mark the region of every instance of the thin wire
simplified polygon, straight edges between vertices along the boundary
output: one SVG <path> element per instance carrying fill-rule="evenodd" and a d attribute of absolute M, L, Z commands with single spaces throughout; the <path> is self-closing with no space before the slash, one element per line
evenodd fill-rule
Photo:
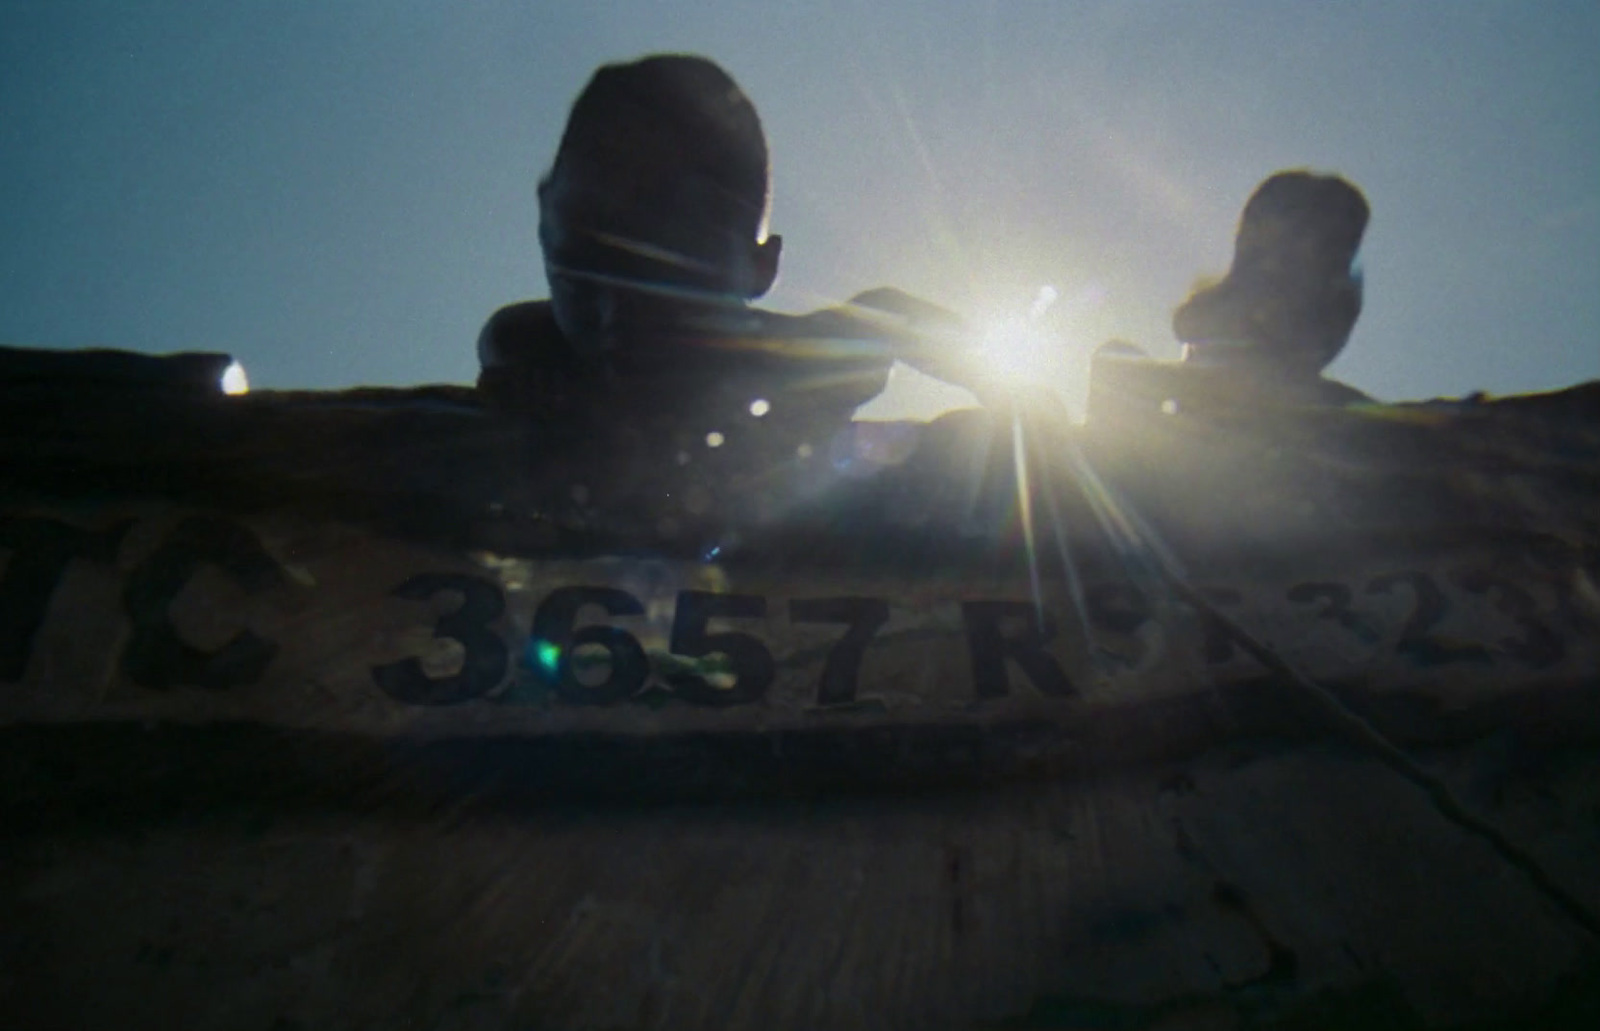
<path fill-rule="evenodd" d="M 1174 595 L 1221 628 L 1243 651 L 1297 688 L 1344 739 L 1380 761 L 1389 769 L 1423 790 L 1439 814 L 1462 830 L 1484 840 L 1508 864 L 1519 870 L 1559 911 L 1591 935 L 1600 938 L 1600 917 L 1554 881 L 1533 857 L 1510 840 L 1493 825 L 1469 810 L 1440 780 L 1325 687 L 1299 671 L 1273 649 L 1219 609 L 1190 584 L 1181 568 L 1125 498 L 1117 495 L 1093 470 L 1087 458 L 1072 448 L 1075 466 L 1087 479 L 1085 491 L 1121 517 L 1119 528 L 1144 545 L 1155 571 Z"/>

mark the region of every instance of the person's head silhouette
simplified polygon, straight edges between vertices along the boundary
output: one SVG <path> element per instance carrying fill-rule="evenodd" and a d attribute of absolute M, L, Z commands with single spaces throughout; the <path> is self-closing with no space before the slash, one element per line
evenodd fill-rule
<path fill-rule="evenodd" d="M 689 55 L 658 55 L 601 67 L 575 101 L 553 166 L 539 185 L 540 233 L 554 315 L 563 334 L 579 351 L 591 353 L 623 346 L 622 342 L 742 304 L 768 291 L 776 275 L 782 239 L 765 235 L 769 190 L 768 153 L 758 114 L 738 85 L 712 61 Z"/>
<path fill-rule="evenodd" d="M 1360 190 L 1342 178 L 1296 170 L 1274 174 L 1259 185 L 1249 199 L 1240 218 L 1232 264 L 1223 281 L 1193 294 L 1173 313 L 1174 334 L 1200 357 L 1226 364 L 1242 363 L 1263 371 L 1314 376 L 1340 353 L 1355 324 L 1362 308 L 1362 278 L 1354 265 L 1369 217 L 1369 207 Z"/>

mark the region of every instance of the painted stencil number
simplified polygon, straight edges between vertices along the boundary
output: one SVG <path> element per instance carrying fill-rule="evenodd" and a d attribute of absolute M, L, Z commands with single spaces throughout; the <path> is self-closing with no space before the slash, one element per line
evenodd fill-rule
<path fill-rule="evenodd" d="M 681 672 L 670 674 L 667 679 L 676 693 L 690 703 L 717 707 L 751 703 L 761 700 L 777 674 L 771 652 L 760 640 L 749 634 L 734 631 L 707 633 L 706 628 L 711 618 L 762 618 L 766 611 L 766 600 L 761 596 L 724 594 L 695 591 L 679 591 L 669 647 L 671 654 L 692 658 L 703 658 L 719 653 L 727 657 L 736 678 L 730 687 L 718 687 L 697 673 Z"/>
<path fill-rule="evenodd" d="M 1352 607 L 1353 592 L 1349 586 L 1336 582 L 1308 582 L 1295 585 L 1289 589 L 1286 596 L 1289 601 L 1300 604 L 1324 603 L 1315 614 L 1316 618 L 1333 622 L 1369 644 L 1376 643 L 1378 635 Z"/>
<path fill-rule="evenodd" d="M 849 628 L 829 652 L 825 662 L 816 700 L 818 705 L 842 704 L 855 701 L 859 672 L 868 644 L 889 618 L 888 602 L 882 599 L 850 597 L 791 600 L 790 619 L 796 623 L 844 623 Z"/>
<path fill-rule="evenodd" d="M 1367 594 L 1393 593 L 1395 586 L 1408 586 L 1415 600 L 1397 643 L 1397 651 L 1424 666 L 1433 666 L 1456 662 L 1488 662 L 1488 651 L 1479 645 L 1455 643 L 1431 636 L 1430 631 L 1448 612 L 1448 603 L 1442 591 L 1428 574 L 1421 572 L 1399 572 L 1378 577 L 1368 585 Z"/>
<path fill-rule="evenodd" d="M 463 600 L 455 610 L 437 618 L 433 637 L 458 641 L 464 649 L 461 669 L 453 676 L 430 678 L 419 659 L 411 658 L 372 668 L 372 676 L 379 687 L 394 699 L 407 704 L 438 706 L 464 703 L 489 693 L 504 679 L 508 666 L 508 650 L 502 638 L 487 626 L 505 610 L 504 596 L 498 584 L 477 577 L 446 573 L 424 573 L 410 578 L 389 592 L 392 596 L 424 602 L 445 591 L 458 592 Z"/>
<path fill-rule="evenodd" d="M 606 705 L 621 701 L 639 692 L 649 678 L 650 662 L 641 644 L 632 634 L 615 626 L 593 625 L 574 630 L 573 625 L 582 607 L 599 606 L 609 617 L 644 615 L 645 607 L 638 598 L 620 589 L 596 586 L 575 586 L 556 589 L 540 605 L 533 621 L 531 646 L 536 673 L 566 702 L 581 705 Z M 587 682 L 579 676 L 577 666 L 592 663 L 595 648 L 605 651 L 610 669 L 604 681 Z"/>
<path fill-rule="evenodd" d="M 1086 606 L 1090 619 L 1095 626 L 1130 642 L 1125 646 L 1109 647 L 1104 639 L 1096 642 L 1098 652 L 1108 661 L 1124 669 L 1136 669 L 1146 660 L 1151 648 L 1139 636 L 1139 631 L 1152 621 L 1150 607 L 1142 591 L 1132 584 L 1118 583 L 1102 583 L 1091 586 L 1086 593 Z"/>
<path fill-rule="evenodd" d="M 1533 598 L 1513 583 L 1483 571 L 1467 571 L 1458 575 L 1457 580 L 1462 588 L 1474 594 L 1491 596 L 1497 609 L 1512 619 L 1522 630 L 1522 637 L 1503 637 L 1500 644 L 1508 655 L 1535 668 L 1547 668 L 1565 657 L 1565 644 L 1562 638 L 1539 619 L 1537 605 Z"/>

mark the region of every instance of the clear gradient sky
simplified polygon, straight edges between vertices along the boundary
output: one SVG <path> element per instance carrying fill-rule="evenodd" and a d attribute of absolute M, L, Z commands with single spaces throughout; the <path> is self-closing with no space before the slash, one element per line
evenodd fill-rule
<path fill-rule="evenodd" d="M 0 0 L 0 344 L 225 350 L 242 359 L 258 389 L 472 381 L 476 329 L 497 304 L 545 293 L 536 242 L 535 183 L 551 158 L 570 102 L 597 64 L 659 50 L 700 51 L 727 66 L 761 109 L 776 166 L 773 229 L 785 236 L 784 266 L 770 306 L 797 311 L 834 303 L 873 285 L 896 285 L 977 317 L 1025 309 L 1043 284 L 1059 290 L 1056 324 L 1070 346 L 1061 374 L 1069 392 L 1091 346 L 1115 335 L 1174 356 L 1168 315 L 1198 275 L 1225 270 L 1238 211 L 1255 183 L 1278 168 L 1305 166 L 1344 173 L 1366 190 L 1374 213 L 1364 249 L 1368 306 L 1334 374 L 1386 400 L 1539 390 L 1600 377 L 1600 2 L 1544 0 L 1302 3 L 1066 2 L 538 2 L 507 0 Z M 903 384 L 887 412 L 915 412 L 940 400 Z"/>

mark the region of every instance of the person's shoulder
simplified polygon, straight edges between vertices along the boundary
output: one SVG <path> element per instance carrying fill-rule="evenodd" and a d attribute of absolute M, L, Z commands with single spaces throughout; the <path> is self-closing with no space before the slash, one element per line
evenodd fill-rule
<path fill-rule="evenodd" d="M 559 330 L 549 301 L 525 301 L 503 306 L 490 317 L 481 330 L 476 344 L 480 367 L 476 387 L 483 400 L 494 408 L 512 411 L 541 412 L 548 415 L 566 410 L 586 372 L 570 343 Z"/>
<path fill-rule="evenodd" d="M 1325 375 L 1319 375 L 1314 390 L 1314 396 L 1318 403 L 1336 407 L 1343 407 L 1353 405 L 1367 405 L 1379 403 L 1375 398 L 1354 386 Z"/>
<path fill-rule="evenodd" d="M 481 369 L 521 365 L 536 365 L 563 358 L 571 350 L 556 323 L 550 302 L 527 300 L 503 306 L 492 314 L 481 329 L 477 341 L 477 353 Z"/>

